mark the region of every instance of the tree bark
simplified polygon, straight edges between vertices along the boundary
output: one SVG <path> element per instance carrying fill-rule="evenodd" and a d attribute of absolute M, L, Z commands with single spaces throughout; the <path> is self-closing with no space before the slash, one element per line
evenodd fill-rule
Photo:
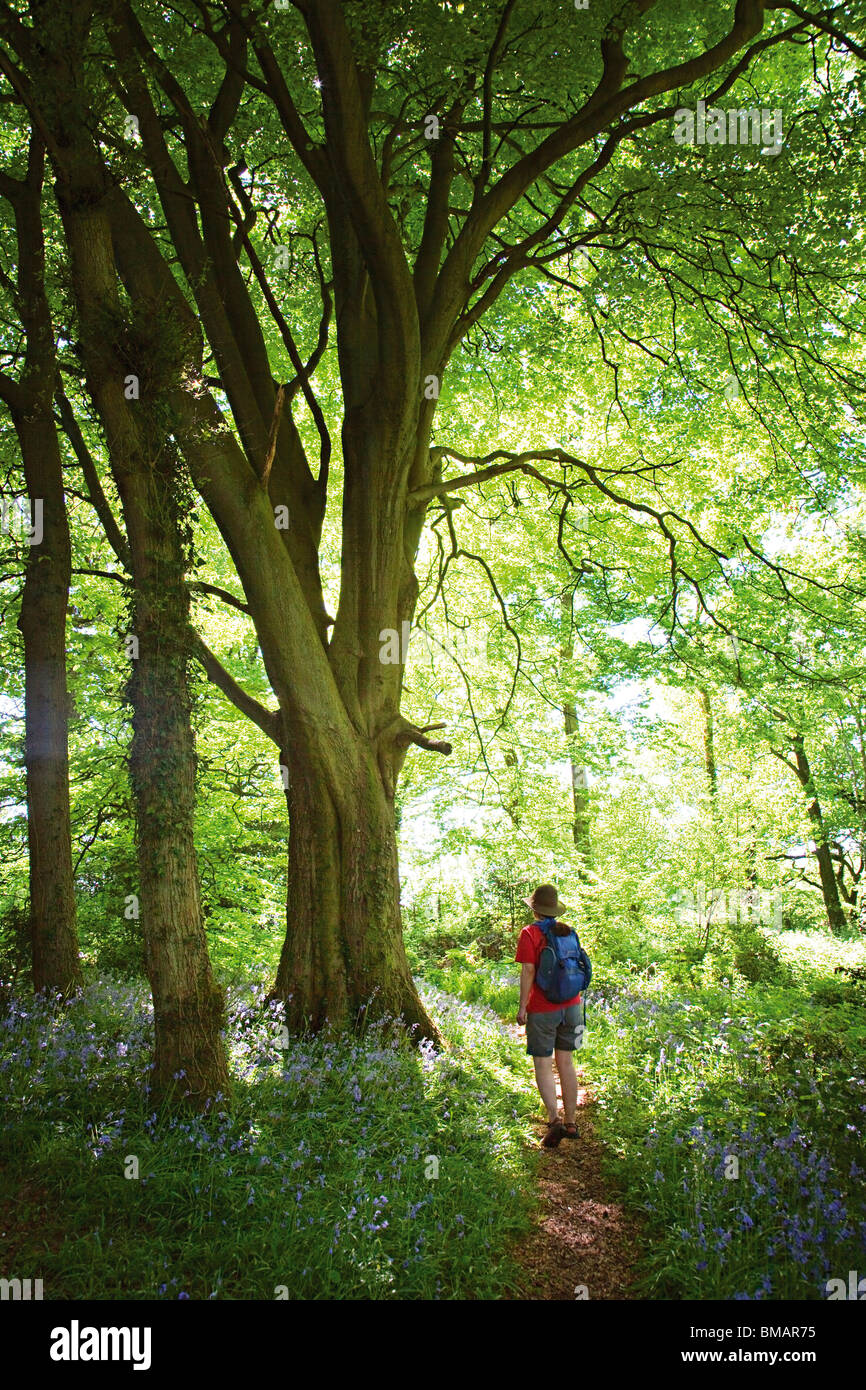
<path fill-rule="evenodd" d="M 416 1029 L 417 1037 L 439 1038 L 417 995 L 404 950 L 399 903 L 400 895 L 393 801 L 385 795 L 377 762 L 359 741 L 351 766 L 324 766 L 311 748 L 294 741 L 288 754 L 290 835 L 287 932 L 271 997 L 285 1000 L 285 1015 L 291 1030 L 356 1027 L 371 1017 L 399 1016 Z"/>
<path fill-rule="evenodd" d="M 592 868 L 593 862 L 589 797 L 587 781 L 587 769 L 581 763 L 577 755 L 576 744 L 579 733 L 576 703 L 566 695 L 562 708 L 565 732 L 568 743 L 573 805 L 572 832 L 574 846 L 581 858 L 579 871 L 582 878 L 584 870 Z M 564 682 L 574 651 L 574 632 L 572 599 L 569 591 L 563 591 L 561 598 L 561 623 L 560 676 Z"/>
<path fill-rule="evenodd" d="M 698 690 L 703 712 L 703 732 L 705 768 L 709 790 L 714 806 L 716 802 L 718 791 L 718 781 L 714 739 L 714 716 L 709 692 L 705 686 L 699 686 Z"/>
<path fill-rule="evenodd" d="M 66 628 L 71 570 L 71 548 L 59 442 L 52 411 L 56 364 L 55 342 L 44 280 L 44 239 L 40 220 L 45 150 L 35 134 L 30 139 L 27 178 L 20 182 L 2 175 L 0 190 L 14 208 L 18 249 L 18 307 L 26 339 L 25 363 L 19 382 L 12 382 L 0 372 L 0 396 L 8 405 L 18 437 L 33 522 L 37 525 L 28 552 L 18 626 L 23 636 L 25 658 L 25 734 L 32 973 L 34 988 L 70 994 L 82 981 L 77 931 L 71 841 L 68 753 L 69 704 L 66 673 Z"/>
<path fill-rule="evenodd" d="M 68 695 L 66 675 L 66 626 L 71 564 L 70 541 L 62 482 L 62 467 L 56 431 L 50 416 L 17 421 L 29 494 L 43 503 L 43 543 L 30 547 L 18 626 L 23 634 L 25 653 L 25 757 L 27 786 L 29 873 L 31 912 L 32 971 L 34 988 L 71 992 L 82 980 L 77 931 L 71 843 L 68 748 Z"/>
<path fill-rule="evenodd" d="M 220 1092 L 227 1098 L 230 1089 L 226 1057 L 221 1032 L 224 1022 L 224 998 L 212 975 L 202 917 L 196 855 L 193 836 L 196 762 L 187 673 L 189 657 L 189 607 L 184 584 L 184 558 L 176 526 L 164 524 L 177 504 L 170 471 L 155 467 L 151 476 L 136 474 L 126 480 L 122 495 L 133 558 L 134 592 L 132 627 L 140 645 L 127 690 L 133 711 L 130 773 L 136 809 L 140 896 L 146 967 L 153 994 L 155 1025 L 155 1091 L 161 1095 L 171 1091 L 176 1078 L 186 1075 L 179 1094 L 189 1093 L 192 1105 L 200 1107 Z"/>
<path fill-rule="evenodd" d="M 792 737 L 792 747 L 795 755 L 797 775 L 809 800 L 807 811 L 814 829 L 815 851 L 824 903 L 830 930 L 835 934 L 842 934 L 847 926 L 846 914 L 841 902 L 822 811 L 805 748 L 804 736 L 798 733 Z"/>

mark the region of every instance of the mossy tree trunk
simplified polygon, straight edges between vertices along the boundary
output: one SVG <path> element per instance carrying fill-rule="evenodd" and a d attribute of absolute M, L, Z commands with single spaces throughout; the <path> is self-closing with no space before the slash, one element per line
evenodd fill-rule
<path fill-rule="evenodd" d="M 139 644 L 127 690 L 133 713 L 130 770 L 136 813 L 140 903 L 147 970 L 153 996 L 155 1022 L 155 1091 L 162 1096 L 181 1078 L 177 1091 L 198 1107 L 221 1092 L 228 1096 L 229 1082 L 222 1030 L 224 1022 L 224 996 L 212 977 L 201 910 L 200 889 L 193 833 L 196 786 L 196 756 L 190 719 L 188 601 L 184 581 L 185 559 L 178 532 L 176 461 L 167 447 L 149 472 L 134 472 L 124 480 L 122 495 L 133 563 L 134 585 L 131 628 Z"/>
<path fill-rule="evenodd" d="M 290 756 L 289 814 L 290 824 L 287 932 L 271 997 L 285 1000 L 285 1015 L 292 1029 L 358 1026 L 369 1016 L 400 1016 L 422 1036 L 437 1036 L 417 995 L 404 951 L 399 904 L 399 884 L 393 801 L 385 796 L 377 763 L 359 740 L 353 764 L 339 768 L 325 765 L 306 748 L 296 746 Z"/>
<path fill-rule="evenodd" d="M 111 193 L 84 132 L 70 120 L 67 146 L 55 156 L 58 201 L 68 243 L 87 389 L 99 413 L 128 536 L 133 592 L 126 652 L 133 664 L 127 690 L 132 710 L 130 771 L 136 811 L 139 907 L 155 1017 L 155 1096 L 172 1095 L 200 1109 L 219 1094 L 229 1095 L 229 1077 L 223 1036 L 224 1002 L 210 967 L 202 915 L 193 831 L 196 763 L 187 671 L 190 644 L 182 470 L 169 433 L 162 382 L 175 380 L 179 367 L 172 357 L 173 334 L 165 318 L 142 321 L 121 297 L 107 206 Z"/>

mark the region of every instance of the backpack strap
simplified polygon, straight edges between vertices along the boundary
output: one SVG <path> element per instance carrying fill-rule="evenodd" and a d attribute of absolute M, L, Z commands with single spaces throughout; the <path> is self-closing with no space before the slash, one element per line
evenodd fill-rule
<path fill-rule="evenodd" d="M 547 945 L 555 951 L 555 946 L 553 940 L 553 934 L 552 929 L 557 919 L 548 917 L 541 919 L 535 923 L 545 938 Z"/>

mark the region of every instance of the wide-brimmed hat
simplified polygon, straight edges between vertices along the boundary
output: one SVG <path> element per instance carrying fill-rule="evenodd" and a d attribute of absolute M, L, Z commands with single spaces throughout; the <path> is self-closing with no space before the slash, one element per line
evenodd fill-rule
<path fill-rule="evenodd" d="M 559 901 L 556 886 L 549 884 L 542 884 L 535 889 L 532 894 L 524 899 L 530 909 L 546 916 L 555 916 L 560 913 L 569 911 L 568 906 Z"/>

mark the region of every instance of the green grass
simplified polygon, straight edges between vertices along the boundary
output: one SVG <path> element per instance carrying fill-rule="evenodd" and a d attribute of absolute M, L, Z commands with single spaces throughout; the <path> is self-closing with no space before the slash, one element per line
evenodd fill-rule
<path fill-rule="evenodd" d="M 362 1039 L 302 1038 L 281 1052 L 273 1022 L 262 1011 L 262 982 L 232 986 L 227 1034 L 234 1082 L 233 1107 L 197 1121 L 153 1114 L 146 1091 L 151 1021 L 144 988 L 104 979 L 57 1013 L 21 998 L 0 1022 L 0 1212 L 11 1263 L 4 1275 L 44 1279 L 45 1298 L 341 1298 L 498 1298 L 519 1286 L 513 1252 L 531 1225 L 536 1156 L 525 1147 L 539 1106 L 525 1056 L 497 1022 L 516 1015 L 517 986 L 514 962 L 480 959 L 469 942 L 426 959 L 424 994 L 447 1042 L 443 1052 L 413 1049 L 399 1032 L 371 1028 Z M 619 1179 L 628 1205 L 643 1213 L 647 1238 L 640 1254 L 641 1292 L 651 1299 L 823 1298 L 827 1279 L 866 1267 L 866 1201 L 861 1163 L 866 1106 L 864 985 L 836 970 L 863 966 L 865 945 L 797 931 L 760 941 L 731 932 L 702 953 L 674 923 L 646 924 L 637 959 L 630 959 L 624 932 L 599 926 L 587 944 L 595 963 L 585 1050 L 610 1175 Z M 139 1178 L 123 1176 L 128 1156 L 138 1158 Z"/>
<path fill-rule="evenodd" d="M 262 984 L 233 995 L 228 1032 L 235 1090 L 233 1108 L 200 1120 L 153 1114 L 145 1092 L 150 1024 L 143 990 L 105 981 L 53 1017 L 30 1000 L 0 1026 L 0 1089 L 4 1094 L 0 1152 L 3 1172 L 0 1197 L 16 1266 L 5 1274 L 44 1279 L 45 1298 L 419 1299 L 498 1298 L 515 1287 L 517 1272 L 510 1251 L 531 1220 L 532 1188 L 524 1142 L 537 1107 L 522 1057 L 491 1014 L 428 989 L 427 999 L 448 1042 L 444 1052 L 413 1049 L 398 1032 L 372 1028 L 359 1040 L 299 1039 L 281 1052 L 275 1027 L 261 1012 Z M 137 1158 L 139 1178 L 125 1178 L 128 1157 Z"/>
<path fill-rule="evenodd" d="M 440 989 L 458 996 L 467 1003 L 483 1005 L 503 1018 L 514 1020 L 520 999 L 515 963 L 480 961 L 463 951 L 453 950 L 448 953 L 448 963 L 443 967 L 429 966 L 424 977 Z"/>

